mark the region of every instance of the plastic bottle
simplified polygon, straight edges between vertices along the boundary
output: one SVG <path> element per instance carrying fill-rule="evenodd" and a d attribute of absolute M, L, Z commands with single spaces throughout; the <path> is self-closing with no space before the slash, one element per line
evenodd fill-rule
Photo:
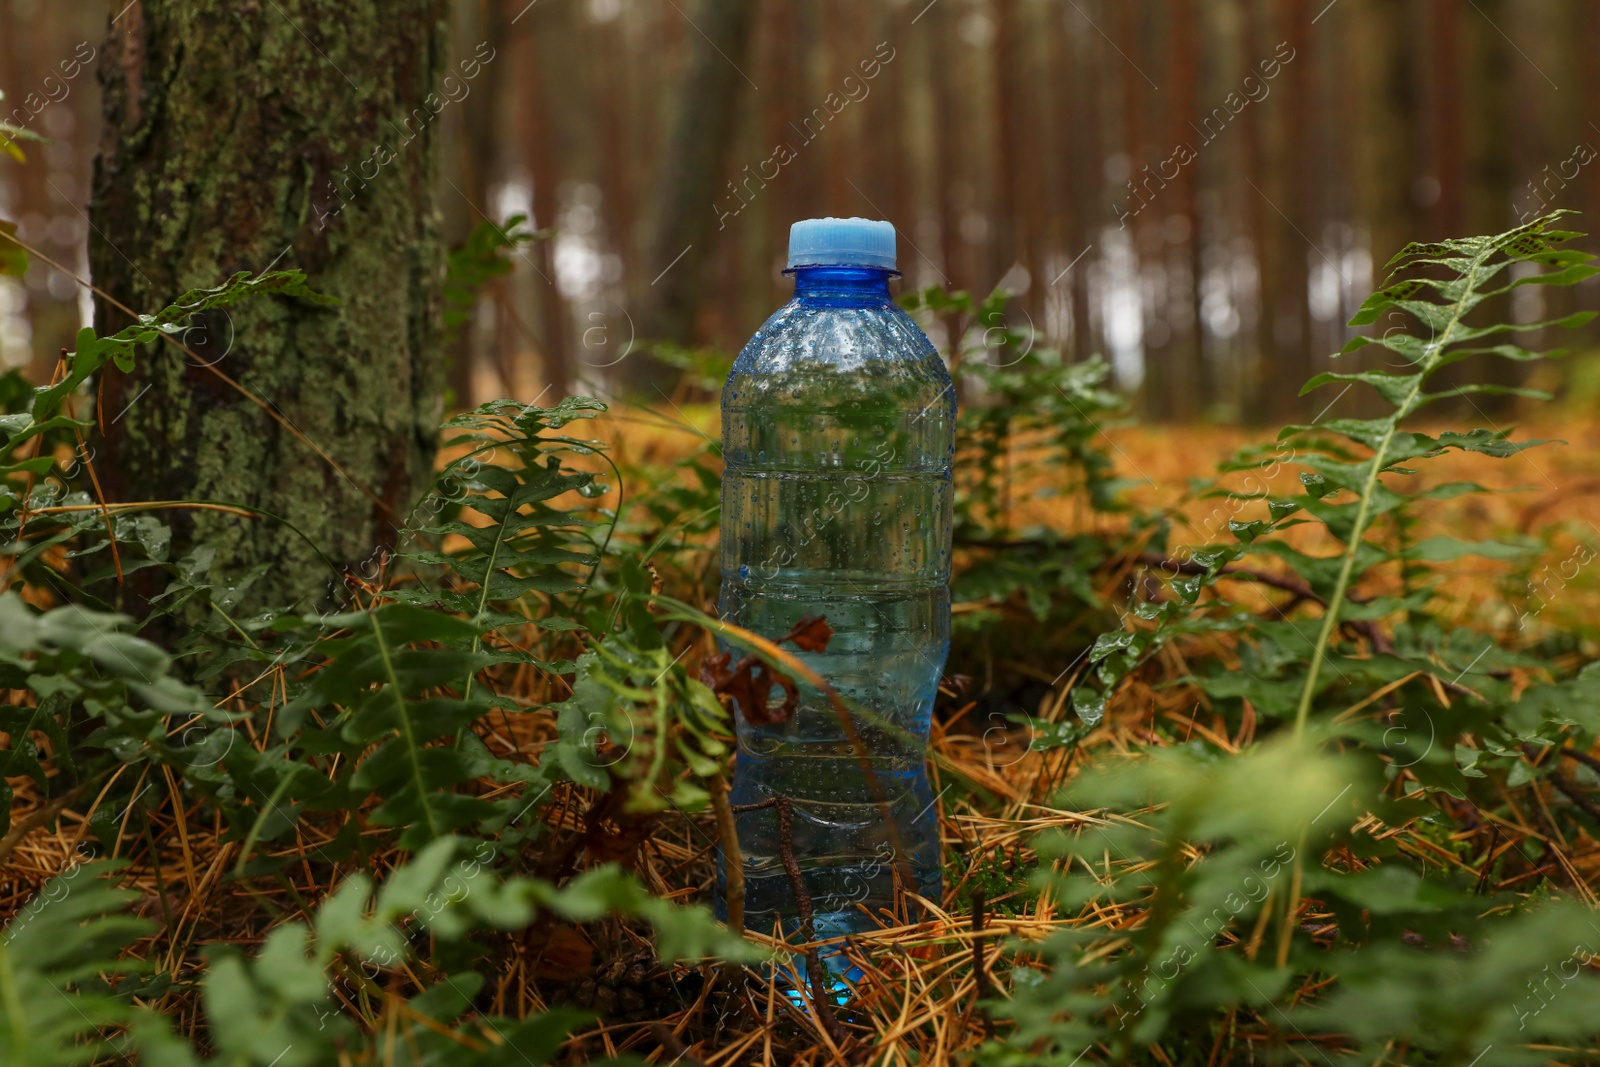
<path fill-rule="evenodd" d="M 785 795 L 792 808 L 792 851 L 811 901 L 817 938 L 857 932 L 916 907 L 897 887 L 938 902 L 941 883 L 937 814 L 924 763 L 931 712 L 948 650 L 954 398 L 950 373 L 925 335 L 889 295 L 889 279 L 895 275 L 895 229 L 887 222 L 832 218 L 798 221 L 791 230 L 788 271 L 795 279 L 795 297 L 765 323 L 739 353 L 722 395 L 724 472 L 721 515 L 722 618 L 775 641 L 806 617 L 824 616 L 833 633 L 822 652 L 786 646 L 833 688 L 833 697 L 798 678 L 798 705 L 783 722 L 783 690 L 774 686 L 765 709 L 735 705 L 738 747 L 730 800 L 738 807 Z M 765 933 L 800 929 L 797 900 L 783 862 L 777 811 L 772 806 L 736 816 L 745 882 L 745 927 Z M 718 906 L 726 918 L 726 867 L 718 862 Z"/>

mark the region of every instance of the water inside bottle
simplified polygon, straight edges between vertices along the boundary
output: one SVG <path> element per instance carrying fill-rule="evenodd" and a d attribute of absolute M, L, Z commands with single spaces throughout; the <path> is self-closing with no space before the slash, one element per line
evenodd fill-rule
<path fill-rule="evenodd" d="M 784 722 L 759 725 L 742 708 L 732 802 L 742 806 L 783 794 L 793 803 L 792 844 L 815 915 L 815 937 L 835 937 L 892 924 L 906 914 L 906 890 L 937 902 L 941 885 L 937 814 L 924 763 L 932 707 L 949 644 L 949 556 L 953 399 L 945 366 L 909 318 L 882 299 L 863 308 L 811 307 L 802 299 L 784 309 L 748 344 L 725 389 L 721 609 L 726 620 L 773 639 L 807 616 L 825 615 L 834 633 L 824 651 L 796 653 L 837 692 L 837 703 L 799 679 L 799 708 Z M 780 854 L 778 815 L 769 807 L 737 817 L 746 884 L 745 924 L 753 930 L 794 932 L 799 926 L 795 895 Z M 848 970 L 848 961 L 837 951 L 825 958 L 830 970 Z"/>

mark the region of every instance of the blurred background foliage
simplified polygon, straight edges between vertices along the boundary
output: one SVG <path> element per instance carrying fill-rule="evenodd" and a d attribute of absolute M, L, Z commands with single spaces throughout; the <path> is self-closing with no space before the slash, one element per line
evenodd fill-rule
<path fill-rule="evenodd" d="M 1146 418 L 1261 422 L 1304 413 L 1296 391 L 1351 334 L 1344 324 L 1403 241 L 1501 230 L 1554 207 L 1600 208 L 1600 5 L 1583 0 L 743 0 L 454 0 L 452 53 L 494 57 L 439 116 L 445 142 L 439 195 L 450 243 L 464 247 L 475 226 L 519 216 L 554 237 L 517 246 L 512 272 L 493 279 L 451 343 L 455 403 L 583 388 L 599 395 L 676 379 L 638 357 L 648 340 L 734 351 L 788 291 L 780 272 L 789 222 L 822 214 L 886 217 L 898 224 L 906 287 L 1015 292 L 1002 326 L 1036 333 L 1076 361 L 1100 352 Z M 95 69 L 110 12 L 105 3 L 0 0 L 0 88 L 9 121 L 50 138 L 22 167 L 0 160 L 0 214 L 18 220 L 22 237 L 86 271 L 87 199 L 101 120 Z M 87 294 L 41 262 L 22 280 L 0 279 L 0 360 L 44 377 L 89 311 Z M 1534 322 L 1594 302 L 1594 282 L 1569 292 L 1523 287 L 1507 317 Z M 930 318 L 936 342 L 954 324 Z M 304 25 L 311 40 L 339 27 Z"/>

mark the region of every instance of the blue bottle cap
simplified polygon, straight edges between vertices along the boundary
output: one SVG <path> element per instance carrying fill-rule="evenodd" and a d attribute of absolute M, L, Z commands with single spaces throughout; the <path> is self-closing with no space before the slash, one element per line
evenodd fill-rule
<path fill-rule="evenodd" d="M 896 232 L 892 223 L 855 217 L 844 219 L 830 217 L 798 221 L 792 224 L 789 245 L 788 268 L 823 265 L 868 267 L 894 270 L 896 266 Z"/>

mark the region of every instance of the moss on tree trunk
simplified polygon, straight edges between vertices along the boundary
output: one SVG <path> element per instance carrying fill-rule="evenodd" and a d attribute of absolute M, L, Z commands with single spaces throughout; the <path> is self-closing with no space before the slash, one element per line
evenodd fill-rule
<path fill-rule="evenodd" d="M 119 15 L 101 63 L 106 129 L 95 171 L 90 259 L 96 283 L 129 308 L 150 312 L 191 287 L 216 285 L 236 271 L 295 266 L 341 304 L 328 309 L 274 297 L 199 317 L 185 338 L 199 362 L 167 344 L 144 351 L 133 372 L 107 374 L 98 401 L 104 443 L 96 462 L 112 499 L 198 499 L 242 503 L 282 517 L 338 564 L 366 561 L 387 544 L 431 472 L 441 405 L 441 292 L 445 268 L 434 191 L 438 113 L 449 104 L 443 79 L 463 73 L 445 64 L 443 0 L 144 0 Z M 334 578 L 311 546 L 278 523 L 211 512 L 171 513 L 179 545 L 215 545 L 217 567 L 229 572 L 269 564 L 254 600 L 316 603 Z M 209 362 L 269 404 L 348 472 L 343 476 L 291 431 L 202 365 Z M 102 299 L 95 306 L 97 327 L 106 333 L 127 324 L 127 314 Z"/>

